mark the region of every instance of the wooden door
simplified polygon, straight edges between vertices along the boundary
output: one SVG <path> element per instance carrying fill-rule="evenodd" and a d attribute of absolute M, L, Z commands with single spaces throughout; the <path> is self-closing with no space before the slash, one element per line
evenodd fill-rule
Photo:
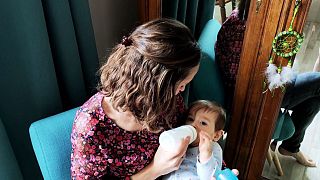
<path fill-rule="evenodd" d="M 139 15 L 140 23 L 144 23 L 149 21 L 153 19 L 156 19 L 161 17 L 161 0 L 138 0 Z"/>

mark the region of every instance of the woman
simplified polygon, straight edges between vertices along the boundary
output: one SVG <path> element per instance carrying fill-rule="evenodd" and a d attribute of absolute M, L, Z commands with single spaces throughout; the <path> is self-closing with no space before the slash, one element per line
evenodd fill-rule
<path fill-rule="evenodd" d="M 184 108 L 182 96 L 179 94 L 193 78 L 198 71 L 201 52 L 196 41 L 186 26 L 174 20 L 164 19 L 158 19 L 139 26 L 130 36 L 123 39 L 122 43 L 117 45 L 109 57 L 107 63 L 100 68 L 100 91 L 88 100 L 79 110 L 75 118 L 71 138 L 72 145 L 71 162 L 71 171 L 72 179 L 101 179 L 105 177 L 110 177 L 138 179 L 154 179 L 179 168 L 187 148 L 190 138 L 183 139 L 176 152 L 166 152 L 159 146 L 158 139 L 161 132 L 182 123 Z"/>

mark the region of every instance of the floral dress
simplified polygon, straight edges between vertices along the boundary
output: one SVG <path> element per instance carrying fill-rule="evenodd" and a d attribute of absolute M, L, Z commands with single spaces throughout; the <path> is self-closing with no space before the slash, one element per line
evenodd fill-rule
<path fill-rule="evenodd" d="M 239 18 L 239 10 L 235 9 L 223 24 L 217 36 L 217 40 L 215 45 L 215 49 L 216 61 L 220 69 L 224 85 L 225 95 L 225 107 L 227 111 L 231 111 L 232 104 L 233 100 L 233 96 L 235 87 L 237 74 L 239 66 L 240 58 L 244 36 L 244 33 L 246 28 L 245 21 Z"/>
<path fill-rule="evenodd" d="M 104 95 L 100 92 L 91 97 L 77 112 L 74 122 L 71 137 L 72 148 L 71 157 L 71 173 L 72 179 L 101 179 L 104 177 L 116 177 L 124 179 L 140 171 L 151 162 L 159 145 L 158 140 L 160 133 L 152 133 L 145 130 L 133 132 L 127 131 L 117 126 L 104 112 L 101 103 Z M 179 119 L 184 112 L 183 96 L 178 96 L 177 101 L 177 107 L 179 116 L 177 116 L 175 122 Z"/>

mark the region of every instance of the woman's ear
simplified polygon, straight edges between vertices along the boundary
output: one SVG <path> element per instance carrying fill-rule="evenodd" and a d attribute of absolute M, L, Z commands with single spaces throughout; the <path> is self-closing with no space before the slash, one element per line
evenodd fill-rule
<path fill-rule="evenodd" d="M 212 140 L 213 138 L 213 141 L 217 142 L 223 135 L 224 131 L 223 130 L 220 130 L 216 131 L 213 135 Z"/>

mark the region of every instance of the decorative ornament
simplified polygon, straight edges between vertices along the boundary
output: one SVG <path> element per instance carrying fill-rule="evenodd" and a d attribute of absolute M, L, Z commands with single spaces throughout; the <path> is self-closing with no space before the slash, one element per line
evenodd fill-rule
<path fill-rule="evenodd" d="M 301 0 L 296 0 L 295 5 L 293 17 L 290 24 L 288 31 L 283 31 L 278 34 L 274 39 L 272 45 L 272 49 L 271 56 L 269 60 L 269 64 L 265 72 L 266 78 L 268 84 L 268 88 L 271 92 L 275 89 L 280 87 L 284 90 L 286 84 L 292 83 L 294 79 L 295 75 L 292 69 L 293 60 L 293 56 L 295 56 L 299 50 L 303 42 L 304 36 L 293 30 L 293 26 L 294 20 L 301 4 Z M 287 58 L 288 60 L 287 66 L 282 67 L 282 60 L 278 67 L 274 62 L 273 54 L 275 56 L 279 56 L 283 58 Z"/>
<path fill-rule="evenodd" d="M 125 47 L 130 46 L 131 46 L 133 42 L 129 37 L 125 36 L 123 36 L 121 44 L 125 46 Z"/>

